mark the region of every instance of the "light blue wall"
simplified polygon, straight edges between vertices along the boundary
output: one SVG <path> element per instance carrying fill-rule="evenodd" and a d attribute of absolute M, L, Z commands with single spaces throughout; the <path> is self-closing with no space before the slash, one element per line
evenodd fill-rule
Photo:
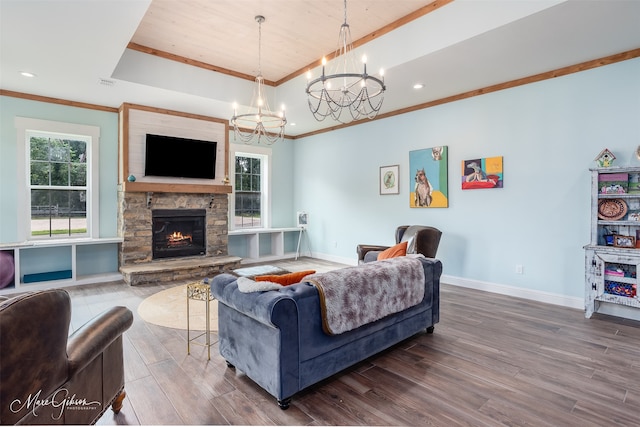
<path fill-rule="evenodd" d="M 60 105 L 4 96 L 0 97 L 0 243 L 15 243 L 17 239 L 17 203 L 18 189 L 15 184 L 17 179 L 17 155 L 16 150 L 17 138 L 14 117 L 22 117 L 96 126 L 100 127 L 99 168 L 100 200 L 100 212 L 99 237 L 117 237 L 117 158 L 118 136 L 118 114 L 114 113 Z"/>
<path fill-rule="evenodd" d="M 629 165 L 632 152 L 640 143 L 640 58 L 583 72 L 480 96 L 294 141 L 294 210 L 306 209 L 310 216 L 309 234 L 312 251 L 317 255 L 355 263 L 358 243 L 393 244 L 395 226 L 406 224 L 424 224 L 441 228 L 443 235 L 438 255 L 443 262 L 445 275 L 481 282 L 519 287 L 578 298 L 584 295 L 584 253 L 582 247 L 589 242 L 590 188 L 589 168 L 594 166 L 593 158 L 606 146 L 617 156 L 616 165 Z M 415 171 L 409 171 L 409 151 L 439 146 L 449 146 L 449 208 L 428 209 L 409 208 L 409 194 Z M 504 189 L 460 190 L 461 162 L 468 158 L 504 156 Z M 400 195 L 379 195 L 379 166 L 400 164 Z M 515 274 L 516 263 L 524 266 L 524 275 Z"/>
<path fill-rule="evenodd" d="M 281 143 L 277 143 L 272 146 L 272 227 L 276 228 L 281 227 L 290 227 L 295 226 L 296 222 L 292 196 L 294 183 L 292 166 L 293 162 L 293 145 L 296 143 L 291 140 L 286 140 Z"/>
<path fill-rule="evenodd" d="M 392 244 L 395 227 L 401 224 L 430 224 L 444 230 L 438 256 L 443 262 L 446 276 L 576 297 L 583 297 L 583 245 L 589 242 L 589 169 L 600 150 L 607 147 L 617 156 L 616 165 L 628 165 L 633 151 L 640 141 L 640 58 L 600 68 L 435 107 L 273 146 L 272 227 L 295 226 L 295 211 L 306 210 L 309 214 L 309 243 L 315 255 L 355 264 L 357 243 Z M 100 237 L 117 236 L 117 114 L 1 96 L 0 107 L 0 243 L 16 242 L 16 137 L 13 119 L 17 116 L 94 125 L 101 127 L 100 162 Z M 440 145 L 449 146 L 449 209 L 409 209 L 409 194 L 414 175 L 409 169 L 409 151 Z M 491 190 L 460 190 L 460 162 L 468 158 L 504 156 L 504 188 Z M 379 195 L 378 178 L 380 166 L 400 164 L 400 195 Z M 525 266 L 522 276 L 515 273 L 516 263 Z"/>

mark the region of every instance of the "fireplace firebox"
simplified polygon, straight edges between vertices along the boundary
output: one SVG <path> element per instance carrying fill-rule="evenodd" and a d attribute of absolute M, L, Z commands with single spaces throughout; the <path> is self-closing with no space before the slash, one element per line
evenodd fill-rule
<path fill-rule="evenodd" d="M 181 257 L 206 254 L 206 213 L 205 209 L 157 209 L 152 211 L 152 255 L 153 259 L 162 258 Z"/>

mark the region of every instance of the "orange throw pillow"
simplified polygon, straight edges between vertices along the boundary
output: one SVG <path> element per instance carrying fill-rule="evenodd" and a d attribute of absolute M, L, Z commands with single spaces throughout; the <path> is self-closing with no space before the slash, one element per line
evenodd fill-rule
<path fill-rule="evenodd" d="M 396 257 L 405 256 L 406 254 L 408 243 L 409 242 L 405 241 L 389 248 L 383 251 L 378 254 L 377 260 L 382 260 Z"/>
<path fill-rule="evenodd" d="M 306 270 L 304 271 L 291 273 L 280 275 L 266 275 L 258 276 L 253 279 L 256 281 L 265 281 L 277 283 L 286 286 L 298 283 L 305 277 L 316 272 L 315 270 Z"/>

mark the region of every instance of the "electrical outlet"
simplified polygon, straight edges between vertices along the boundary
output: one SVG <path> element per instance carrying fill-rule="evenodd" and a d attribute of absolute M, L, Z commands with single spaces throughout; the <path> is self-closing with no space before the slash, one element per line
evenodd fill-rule
<path fill-rule="evenodd" d="M 515 270 L 516 274 L 523 274 L 523 265 L 519 264 L 518 263 L 515 267 Z"/>

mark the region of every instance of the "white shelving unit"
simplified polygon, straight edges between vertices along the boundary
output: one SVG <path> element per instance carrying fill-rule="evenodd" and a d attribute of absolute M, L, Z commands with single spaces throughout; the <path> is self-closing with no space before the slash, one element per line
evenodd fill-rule
<path fill-rule="evenodd" d="M 591 187 L 592 200 L 591 207 L 591 242 L 585 246 L 585 315 L 588 319 L 596 312 L 640 320 L 640 305 L 638 279 L 637 274 L 640 269 L 640 248 L 637 243 L 629 247 L 623 247 L 628 237 L 638 238 L 640 233 L 640 221 L 637 216 L 640 212 L 640 191 L 636 188 L 618 189 L 618 176 L 626 177 L 629 184 L 640 177 L 640 167 L 609 167 L 591 169 L 592 178 Z M 612 218 L 607 217 L 606 203 L 613 207 L 611 211 Z M 616 209 L 620 209 L 620 213 L 615 215 Z M 599 217 L 599 210 L 603 211 Z M 606 188 L 613 187 L 611 191 Z"/>
<path fill-rule="evenodd" d="M 242 263 L 245 264 L 296 257 L 296 248 L 302 228 L 292 227 L 291 228 L 247 229 L 242 229 L 229 231 L 228 235 L 229 239 L 229 255 L 238 256 L 243 258 Z"/>
<path fill-rule="evenodd" d="M 20 243 L 0 244 L 0 251 L 9 251 L 13 255 L 15 270 L 14 285 L 0 289 L 0 294 L 5 294 L 50 288 L 113 281 L 121 280 L 123 275 L 118 271 L 117 260 L 117 251 L 111 251 L 116 255 L 115 271 L 111 271 L 114 266 L 109 261 L 109 256 L 105 256 L 105 251 L 110 251 L 110 246 L 116 246 L 122 242 L 122 238 L 100 238 L 96 239 L 76 239 L 33 241 Z"/>

